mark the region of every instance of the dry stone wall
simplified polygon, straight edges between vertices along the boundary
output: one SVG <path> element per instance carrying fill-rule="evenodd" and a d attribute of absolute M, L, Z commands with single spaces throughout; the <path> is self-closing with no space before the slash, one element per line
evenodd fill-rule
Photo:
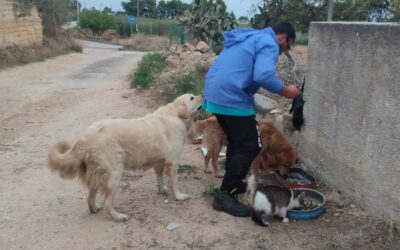
<path fill-rule="evenodd" d="M 43 38 L 43 30 L 40 18 L 37 11 L 34 7 L 29 15 L 22 17 L 16 17 L 14 10 L 14 1 L 10 0 L 0 0 L 0 48 L 4 48 L 13 45 L 24 46 L 28 46 L 38 44 L 42 44 Z"/>

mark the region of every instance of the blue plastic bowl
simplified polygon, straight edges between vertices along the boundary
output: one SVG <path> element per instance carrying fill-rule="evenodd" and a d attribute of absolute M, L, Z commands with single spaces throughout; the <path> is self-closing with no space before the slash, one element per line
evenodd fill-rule
<path fill-rule="evenodd" d="M 313 189 L 303 188 L 298 188 L 300 189 L 295 189 L 300 191 L 305 192 L 305 197 L 307 198 L 311 198 L 317 200 L 321 205 L 313 209 L 309 210 L 288 210 L 287 213 L 287 217 L 291 219 L 298 220 L 311 220 L 316 218 L 322 214 L 325 210 L 325 206 L 326 200 L 325 196 L 321 193 Z"/>

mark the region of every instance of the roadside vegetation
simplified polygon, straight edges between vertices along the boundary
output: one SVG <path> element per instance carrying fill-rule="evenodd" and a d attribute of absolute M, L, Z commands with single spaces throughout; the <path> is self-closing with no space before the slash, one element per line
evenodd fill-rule
<path fill-rule="evenodd" d="M 145 89 L 149 88 L 154 82 L 155 76 L 159 73 L 164 69 L 166 65 L 165 61 L 165 57 L 159 53 L 149 53 L 142 58 L 141 62 L 140 62 L 132 80 L 132 87 L 136 87 L 140 88 Z"/>

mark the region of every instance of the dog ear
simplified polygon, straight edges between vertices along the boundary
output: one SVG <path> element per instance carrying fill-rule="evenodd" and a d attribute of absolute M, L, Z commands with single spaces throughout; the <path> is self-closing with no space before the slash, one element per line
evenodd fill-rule
<path fill-rule="evenodd" d="M 190 118 L 190 114 L 189 113 L 187 107 L 185 103 L 180 103 L 178 107 L 178 116 L 182 119 L 188 119 Z"/>

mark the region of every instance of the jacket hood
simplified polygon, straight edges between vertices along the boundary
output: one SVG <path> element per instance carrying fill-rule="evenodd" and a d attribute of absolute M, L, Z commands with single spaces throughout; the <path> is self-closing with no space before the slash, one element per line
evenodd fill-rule
<path fill-rule="evenodd" d="M 265 33 L 273 34 L 275 38 L 275 34 L 272 28 L 265 28 L 260 30 L 256 29 L 237 29 L 225 32 L 224 35 L 224 48 L 228 48 L 236 44 L 240 43 L 250 37 L 258 34 Z"/>

